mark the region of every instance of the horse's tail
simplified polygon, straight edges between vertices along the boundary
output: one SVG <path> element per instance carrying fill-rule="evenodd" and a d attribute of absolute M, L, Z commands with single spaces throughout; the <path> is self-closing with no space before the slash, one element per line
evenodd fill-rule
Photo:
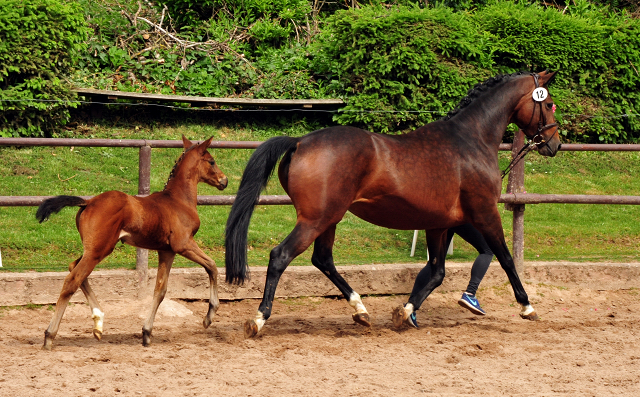
<path fill-rule="evenodd" d="M 229 215 L 226 226 L 225 250 L 226 282 L 234 284 L 242 284 L 248 277 L 247 246 L 247 237 L 250 220 L 261 191 L 266 187 L 268 180 L 272 174 L 281 156 L 288 151 L 296 147 L 298 139 L 284 136 L 269 139 L 258 147 L 250 158 L 243 174 L 237 194 Z"/>
<path fill-rule="evenodd" d="M 80 197 L 74 196 L 70 196 L 62 195 L 47 199 L 41 203 L 37 210 L 36 215 L 36 219 L 41 223 L 49 218 L 50 215 L 58 212 L 65 207 L 70 206 L 86 206 L 86 200 Z"/>

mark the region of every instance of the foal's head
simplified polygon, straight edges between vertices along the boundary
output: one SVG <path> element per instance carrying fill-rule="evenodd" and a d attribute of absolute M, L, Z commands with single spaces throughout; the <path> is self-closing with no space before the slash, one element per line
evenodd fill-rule
<path fill-rule="evenodd" d="M 195 145 L 183 135 L 182 138 L 185 151 L 182 160 L 179 162 L 181 167 L 188 167 L 198 175 L 198 183 L 203 182 L 222 190 L 226 188 L 228 183 L 228 179 L 217 165 L 214 159 L 207 149 L 212 141 L 213 137 L 199 144 Z"/>
<path fill-rule="evenodd" d="M 556 72 L 543 72 L 538 74 L 524 75 L 521 79 L 523 83 L 523 90 L 525 94 L 516 107 L 511 120 L 523 131 L 526 136 L 534 141 L 540 154 L 553 157 L 560 148 L 561 144 L 558 132 L 558 125 L 555 118 L 555 106 L 551 97 L 548 92 L 546 87 L 553 78 Z"/>

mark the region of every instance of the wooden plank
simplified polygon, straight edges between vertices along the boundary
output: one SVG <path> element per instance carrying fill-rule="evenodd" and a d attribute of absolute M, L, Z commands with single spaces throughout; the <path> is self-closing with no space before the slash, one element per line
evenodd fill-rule
<path fill-rule="evenodd" d="M 346 104 L 340 99 L 263 99 L 241 98 L 225 98 L 172 95 L 127 92 L 81 88 L 76 88 L 73 91 L 82 96 L 95 97 L 106 97 L 110 99 L 117 98 L 144 101 L 167 102 L 177 102 L 190 103 L 194 105 L 209 106 L 214 104 L 221 105 L 250 106 L 301 106 L 305 108 L 311 108 L 315 106 L 340 106 Z"/>

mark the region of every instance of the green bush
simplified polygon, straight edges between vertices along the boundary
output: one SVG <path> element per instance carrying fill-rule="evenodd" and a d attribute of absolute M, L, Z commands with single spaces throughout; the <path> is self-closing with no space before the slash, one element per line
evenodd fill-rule
<path fill-rule="evenodd" d="M 68 85 L 62 79 L 72 72 L 79 52 L 84 48 L 87 35 L 86 27 L 83 15 L 78 4 L 56 0 L 1 0 L 0 8 L 0 136 L 42 136 L 52 134 L 69 119 L 68 107 L 76 104 Z"/>
<path fill-rule="evenodd" d="M 458 0 L 430 2 L 368 0 L 357 2 L 318 2 L 307 0 L 162 0 L 158 6 L 135 0 L 79 0 L 93 32 L 78 63 L 80 70 L 73 82 L 81 86 L 129 91 L 208 96 L 229 96 L 289 99 L 341 97 L 349 104 L 333 118 L 338 123 L 356 125 L 376 131 L 393 133 L 409 130 L 434 120 L 453 109 L 469 88 L 493 75 L 518 71 L 559 70 L 551 90 L 559 108 L 557 115 L 567 142 L 639 142 L 640 134 L 640 21 L 615 7 L 633 10 L 633 2 L 598 1 L 599 5 L 583 0 L 555 1 L 556 7 L 520 2 L 488 0 Z"/>

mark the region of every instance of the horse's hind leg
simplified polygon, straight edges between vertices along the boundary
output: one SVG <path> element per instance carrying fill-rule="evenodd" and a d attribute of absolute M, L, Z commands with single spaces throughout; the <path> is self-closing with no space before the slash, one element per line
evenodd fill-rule
<path fill-rule="evenodd" d="M 203 321 L 204 328 L 208 328 L 212 322 L 215 315 L 219 307 L 218 290 L 217 286 L 218 272 L 214 259 L 212 259 L 201 250 L 193 240 L 190 240 L 187 249 L 182 250 L 178 253 L 188 259 L 203 266 L 209 276 L 210 286 L 210 295 L 208 312 Z"/>
<path fill-rule="evenodd" d="M 351 287 L 337 271 L 333 259 L 332 252 L 335 236 L 336 225 L 332 225 L 314 241 L 314 251 L 311 260 L 313 265 L 325 274 L 341 292 L 355 310 L 355 313 L 351 316 L 356 323 L 369 327 L 371 326 L 369 314 L 366 309 L 358 293 L 354 291 Z"/>
<path fill-rule="evenodd" d="M 86 298 L 89 305 L 91 309 L 92 317 L 94 324 L 93 335 L 97 340 L 101 340 L 103 330 L 104 314 L 94 293 L 90 286 L 87 278 L 81 283 L 80 287 Z M 75 268 L 78 263 L 82 258 L 82 256 L 70 264 L 69 269 L 70 272 Z"/>
<path fill-rule="evenodd" d="M 261 329 L 266 321 L 270 316 L 276 288 L 282 274 L 292 260 L 306 250 L 313 241 L 318 235 L 316 230 L 319 229 L 308 224 L 299 222 L 288 236 L 277 246 L 271 252 L 268 267 L 263 298 L 255 318 L 246 321 L 244 327 L 245 337 L 248 338 L 255 336 Z"/>
<path fill-rule="evenodd" d="M 392 314 L 392 320 L 395 327 L 399 328 L 405 323 L 417 328 L 417 321 L 414 314 L 420 307 L 433 290 L 442 284 L 445 274 L 445 266 L 444 266 L 446 254 L 445 244 L 447 235 L 445 231 L 438 230 L 432 231 L 427 230 L 427 242 L 430 259 L 429 263 L 423 268 L 416 278 L 412 292 L 407 304 L 397 307 Z"/>
<path fill-rule="evenodd" d="M 62 317 L 70 299 L 80 286 L 84 284 L 88 276 L 96 266 L 104 257 L 89 255 L 85 254 L 70 265 L 70 272 L 65 279 L 63 285 L 59 298 L 56 304 L 54 315 L 45 333 L 43 349 L 47 350 L 51 350 L 53 341 L 57 334 Z M 88 288 L 90 295 L 86 293 L 88 300 L 93 294 L 90 288 Z M 93 295 L 93 302 L 97 304 L 97 301 Z M 88 287 L 88 283 L 85 285 Z"/>
<path fill-rule="evenodd" d="M 156 283 L 152 305 L 149 315 L 142 329 L 143 345 L 148 347 L 151 343 L 151 336 L 153 327 L 153 323 L 159 306 L 166 295 L 168 278 L 173 261 L 175 257 L 175 253 L 171 251 L 158 251 L 159 263 L 157 274 Z"/>

